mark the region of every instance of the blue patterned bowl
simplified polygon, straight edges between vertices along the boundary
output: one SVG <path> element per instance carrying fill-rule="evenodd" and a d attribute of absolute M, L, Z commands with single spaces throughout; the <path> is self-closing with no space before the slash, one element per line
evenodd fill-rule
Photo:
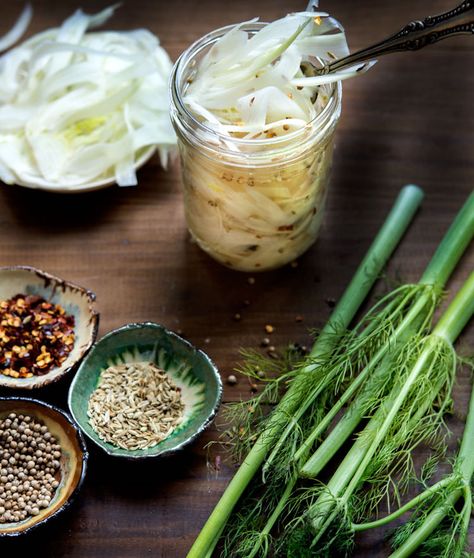
<path fill-rule="evenodd" d="M 216 414 L 220 404 L 222 393 L 222 384 L 218 371 L 208 356 L 174 333 L 156 323 L 147 322 L 128 324 L 107 334 L 95 344 L 80 366 L 70 387 L 68 401 L 70 412 L 84 433 L 88 437 L 110 455 L 136 459 L 172 454 L 194 440 L 210 423 Z M 87 412 L 89 398 L 97 386 L 102 372 L 110 366 L 144 361 L 153 362 L 163 369 L 181 389 L 182 398 L 185 406 L 183 421 L 168 437 L 153 447 L 141 450 L 127 450 L 113 445 L 101 439 L 89 423 Z"/>

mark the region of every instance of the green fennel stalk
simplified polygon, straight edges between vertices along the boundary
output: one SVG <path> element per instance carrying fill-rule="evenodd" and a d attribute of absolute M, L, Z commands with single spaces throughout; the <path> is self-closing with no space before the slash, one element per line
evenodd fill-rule
<path fill-rule="evenodd" d="M 368 364 L 359 374 L 326 415 L 322 421 L 316 424 L 314 430 L 306 438 L 294 455 L 294 461 L 298 462 L 324 432 L 337 414 L 364 383 L 373 371 L 378 368 L 377 377 L 364 388 L 369 394 L 373 392 L 373 382 L 378 380 L 390 367 L 390 359 L 383 364 L 383 359 L 395 343 L 403 342 L 418 331 L 422 331 L 428 326 L 438 299 L 438 295 L 462 254 L 474 235 L 474 195 L 471 195 L 443 239 L 417 286 L 408 285 L 391 294 L 392 303 L 400 302 L 393 312 L 389 305 L 387 314 L 380 313 L 379 323 L 396 324 L 397 315 L 409 309 L 398 326 L 391 335 L 382 340 L 379 350 L 373 355 Z M 344 441 L 351 434 L 366 412 L 364 405 L 359 405 L 356 413 L 346 415 L 314 457 L 314 461 L 319 460 L 322 468 L 324 464 L 320 459 L 323 454 L 327 463 Z M 310 394 L 291 421 L 295 422 L 307 410 L 314 395 Z M 279 447 L 275 447 L 264 468 L 268 469 Z M 371 315 L 376 314 L 377 304 Z M 282 446 L 283 436 L 278 443 Z M 369 322 L 366 317 L 363 323 Z"/>
<path fill-rule="evenodd" d="M 315 477 L 325 466 L 355 430 L 361 419 L 369 413 L 372 407 L 376 407 L 389 388 L 393 369 L 400 352 L 410 340 L 428 329 L 443 286 L 474 234 L 474 195 L 471 195 L 444 237 L 418 285 L 407 285 L 396 290 L 376 305 L 349 336 L 349 340 L 339 339 L 343 347 L 340 363 L 333 354 L 328 362 L 320 364 L 320 369 L 325 367 L 330 369 L 326 376 L 335 379 L 355 351 L 358 343 L 362 352 L 367 352 L 367 341 L 371 341 L 372 334 L 378 339 L 374 350 L 366 364 L 330 408 L 325 409 L 326 415 L 315 414 L 312 429 L 304 431 L 299 422 L 302 416 L 306 413 L 322 390 L 327 389 L 328 383 L 322 381 L 306 397 L 292 416 L 287 418 L 287 425 L 266 461 L 263 470 L 266 476 L 273 476 L 275 481 L 267 486 L 266 494 L 280 493 L 279 498 L 263 496 L 268 500 L 260 515 L 268 517 L 259 532 L 250 530 L 249 525 L 257 523 L 260 502 L 255 501 L 248 504 L 253 513 L 246 518 L 244 514 L 236 518 L 237 528 L 229 537 L 235 539 L 232 548 L 237 547 L 239 556 L 250 558 L 259 555 L 265 556 L 270 533 L 291 498 L 299 476 Z M 337 414 L 354 396 L 356 396 L 349 409 L 309 460 L 304 464 L 315 441 L 323 434 Z M 408 432 L 414 436 L 429 405 L 433 403 L 429 393 L 422 392 L 424 399 L 420 397 L 418 422 Z M 359 450 L 358 455 L 349 455 L 344 478 L 348 479 L 365 453 Z M 419 443 L 422 436 L 434 436 L 440 425 L 439 419 L 420 432 L 413 443 Z M 304 442 L 295 451 L 290 436 L 297 425 Z M 449 391 L 452 374 L 445 379 L 437 380 L 437 388 L 433 393 L 440 393 L 444 387 Z M 289 459 L 293 464 L 283 484 L 279 477 L 278 469 L 285 472 L 285 463 Z M 337 493 L 345 487 L 336 476 L 331 487 Z M 404 452 L 400 452 L 399 461 L 405 456 L 405 470 L 409 465 L 409 448 L 405 448 Z M 442 416 L 444 406 L 440 405 L 438 416 Z M 398 438 L 394 435 L 393 442 L 398 444 Z M 402 364 L 406 356 L 402 351 Z"/>
<path fill-rule="evenodd" d="M 468 414 L 460 448 L 453 466 L 453 472 L 415 497 L 390 515 L 377 520 L 361 524 L 352 524 L 352 531 L 358 532 L 389 525 L 393 521 L 415 507 L 415 513 L 410 521 L 398 529 L 393 539 L 396 549 L 390 558 L 408 558 L 422 545 L 427 547 L 424 551 L 429 551 L 438 558 L 460 558 L 464 550 L 471 511 L 471 484 L 474 474 L 474 386 L 473 384 Z M 452 333 L 461 326 L 462 321 L 452 321 L 457 317 L 454 311 L 439 325 L 441 334 L 445 333 L 446 329 Z M 474 298 L 473 294 L 465 306 L 463 297 L 457 296 L 460 305 L 459 311 L 466 314 L 474 312 Z M 460 512 L 456 512 L 454 506 L 460 498 L 464 498 L 464 506 Z M 454 526 L 451 530 L 439 526 L 449 518 Z M 469 282 L 463 288 L 469 290 Z"/>
<path fill-rule="evenodd" d="M 368 372 L 372 371 L 378 361 L 385 353 L 390 344 L 390 339 L 378 352 L 376 357 L 364 370 L 360 375 L 355 378 L 341 397 L 327 413 L 320 418 L 312 417 L 316 426 L 309 435 L 305 442 L 297 451 L 293 453 L 294 468 L 279 499 L 273 509 L 258 537 L 254 534 L 250 535 L 255 539 L 253 545 L 245 541 L 240 543 L 239 555 L 249 558 L 253 558 L 258 555 L 264 556 L 267 554 L 262 547 L 263 542 L 267 540 L 271 531 L 282 513 L 286 512 L 286 506 L 292 495 L 299 477 L 298 462 L 304 463 L 315 439 L 324 432 L 340 409 L 345 396 L 349 393 L 353 393 L 363 384 Z M 330 444 L 326 446 L 326 440 L 320 447 L 317 453 L 319 467 L 317 473 L 330 460 L 338 448 L 332 448 Z M 421 322 L 417 319 L 420 329 L 425 329 L 430 323 L 432 311 L 428 311 Z M 414 318 L 418 318 L 418 314 L 426 305 L 426 298 L 415 306 Z M 389 303 L 387 315 L 382 310 L 381 322 L 389 316 L 393 317 L 393 308 Z M 331 359 L 330 365 L 336 373 L 341 370 L 336 361 Z M 401 304 L 397 301 L 397 307 L 405 308 L 408 302 L 403 295 Z M 269 459 L 273 456 L 281 443 L 281 437 L 278 445 L 276 445 Z M 343 419 L 335 427 L 332 433 L 337 432 L 339 426 L 343 424 Z M 294 416 L 289 423 L 293 428 L 296 421 Z M 404 321 L 405 325 L 413 325 L 412 320 Z M 358 336 L 366 337 L 366 329 Z M 274 487 L 270 485 L 267 491 L 275 491 Z M 311 472 L 311 476 L 316 476 L 317 472 Z M 305 410 L 310 406 L 304 403 Z M 408 298 L 412 300 L 413 291 Z M 434 299 L 432 305 L 433 309 L 436 303 Z M 415 290 L 416 295 L 422 290 Z M 347 436 L 352 432 L 352 427 Z M 397 288 L 396 293 L 401 291 Z M 272 507 L 267 505 L 268 510 Z M 378 309 L 378 303 L 375 308 Z"/>
<path fill-rule="evenodd" d="M 399 545 L 389 558 L 407 558 L 412 555 L 415 550 L 430 539 L 431 552 L 435 551 L 438 558 L 460 558 L 464 550 L 472 508 L 472 496 L 471 485 L 474 475 L 474 386 L 473 386 L 467 419 L 460 448 L 453 467 L 453 474 L 431 487 L 407 504 L 410 508 L 422 503 L 436 493 L 437 497 L 425 513 L 422 507 L 417 510 L 417 528 L 410 533 L 408 537 L 403 536 L 405 529 L 399 531 L 398 541 Z M 457 296 L 458 311 L 445 315 L 439 325 L 439 335 L 443 336 L 448 340 L 459 333 L 462 328 L 462 323 L 468 321 L 470 315 L 474 315 L 474 271 L 463 288 L 467 296 Z M 438 537 L 432 537 L 433 533 L 439 528 L 441 523 L 455 513 L 454 529 L 450 532 L 443 533 Z M 456 514 L 454 507 L 460 498 L 464 498 L 464 505 L 461 511 Z M 387 523 L 394 519 L 393 515 L 383 519 L 377 526 Z M 452 487 L 449 491 L 443 490 L 445 486 Z M 363 525 L 359 525 L 357 529 L 362 530 Z"/>
<path fill-rule="evenodd" d="M 456 365 L 456 357 L 452 344 L 474 313 L 474 271 L 439 321 L 432 334 L 420 340 L 416 340 L 411 351 L 415 357 L 412 361 L 408 353 L 405 369 L 389 395 L 382 401 L 378 409 L 357 439 L 317 500 L 308 511 L 312 534 L 312 545 L 317 544 L 340 512 L 348 507 L 352 496 L 356 490 L 361 489 L 364 482 L 370 481 L 371 475 L 367 473 L 377 452 L 383 452 L 383 443 L 397 432 L 412 416 L 416 416 L 419 407 L 427 397 L 435 398 L 429 392 L 439 385 L 438 381 L 445 372 L 449 384 Z M 461 459 L 460 467 L 463 472 L 463 478 L 470 480 L 474 466 L 472 454 L 469 459 Z M 423 533 L 430 527 L 436 528 L 436 519 L 444 515 L 446 504 L 434 511 L 429 521 L 425 523 Z M 396 456 L 393 446 L 390 452 L 384 456 L 387 464 Z M 452 507 L 451 499 L 459 498 L 460 494 L 458 490 L 447 499 Z M 406 555 L 401 552 L 393 554 L 398 558 Z M 411 433 L 405 432 L 405 440 Z M 472 449 L 470 440 L 467 446 Z"/>
<path fill-rule="evenodd" d="M 335 309 L 329 321 L 323 329 L 311 352 L 312 357 L 326 354 L 338 341 L 335 333 L 346 329 L 369 292 L 382 269 L 400 240 L 413 217 L 422 199 L 422 192 L 418 187 L 410 185 L 403 188 L 383 226 L 376 237 Z M 232 511 L 246 488 L 263 463 L 277 436 L 285 427 L 288 418 L 298 406 L 301 400 L 299 383 L 307 371 L 303 370 L 301 374 L 291 386 L 276 409 L 270 416 L 268 424 L 246 457 L 204 526 L 188 554 L 188 558 L 202 558 L 210 555 L 215 546 Z"/>
<path fill-rule="evenodd" d="M 467 246 L 471 241 L 474 235 L 474 194 L 471 194 L 441 242 L 427 268 L 419 281 L 419 285 L 432 285 L 441 291 Z M 428 290 L 421 295 L 387 343 L 371 361 L 366 369 L 362 371 L 352 385 L 328 414 L 323 424 L 316 425 L 314 432 L 309 435 L 300 449 L 295 455 L 296 461 L 317 440 L 340 410 L 348 401 L 374 368 L 378 366 L 389 349 L 393 349 L 393 345 L 400 340 L 407 340 L 411 334 L 424 329 L 426 322 L 421 322 L 421 327 L 414 325 L 422 314 L 425 308 L 429 308 L 433 300 L 433 293 Z M 337 426 L 327 439 L 311 459 L 307 466 L 302 469 L 303 476 L 315 476 L 336 452 L 357 426 L 367 410 L 361 405 L 352 409 Z M 390 358 L 379 367 L 379 375 L 390 371 Z M 321 464 L 318 471 L 315 465 L 317 462 Z M 368 384 L 368 392 L 372 391 L 372 386 Z"/>

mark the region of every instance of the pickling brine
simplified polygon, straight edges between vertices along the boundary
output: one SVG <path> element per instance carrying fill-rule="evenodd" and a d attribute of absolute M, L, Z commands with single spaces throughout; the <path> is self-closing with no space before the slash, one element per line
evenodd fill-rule
<path fill-rule="evenodd" d="M 249 165 L 247 160 L 228 162 L 225 156 L 212 158 L 197 147 L 181 144 L 181 154 L 186 218 L 189 230 L 200 247 L 224 265 L 243 271 L 255 271 L 275 268 L 293 260 L 303 253 L 316 239 L 322 219 L 332 155 L 332 135 L 325 142 L 310 149 L 296 160 L 291 160 L 289 156 L 260 167 Z"/>
<path fill-rule="evenodd" d="M 251 22 L 218 30 L 197 41 L 178 60 L 172 72 L 171 89 L 171 114 L 180 149 L 186 218 L 189 230 L 200 247 L 224 265 L 243 271 L 267 270 L 281 266 L 300 256 L 316 240 L 322 219 L 331 166 L 334 136 L 341 109 L 341 80 L 356 74 L 356 69 L 325 76 L 314 75 L 317 61 L 344 56 L 348 51 L 342 26 L 326 14 L 291 14 L 271 24 Z"/>

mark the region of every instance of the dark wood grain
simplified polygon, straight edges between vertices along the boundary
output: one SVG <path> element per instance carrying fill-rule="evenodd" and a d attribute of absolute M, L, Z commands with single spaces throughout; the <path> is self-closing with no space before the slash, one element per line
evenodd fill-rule
<path fill-rule="evenodd" d="M 0 265 L 25 264 L 36 266 L 95 290 L 101 315 L 100 335 L 129 321 L 154 320 L 183 333 L 187 338 L 211 354 L 225 379 L 238 361 L 239 346 L 257 347 L 269 322 L 277 328 L 271 340 L 278 347 L 290 341 L 309 344 L 308 328 L 322 325 L 331 313 L 326 300 L 338 299 L 402 185 L 413 181 L 427 191 L 423 207 L 388 269 L 391 275 L 415 282 L 441 237 L 474 184 L 474 112 L 471 105 L 474 97 L 474 41 L 469 37 L 445 41 L 414 54 L 391 55 L 366 75 L 345 85 L 343 114 L 338 132 L 329 204 L 320 240 L 300 260 L 298 266 L 255 276 L 255 285 L 248 284 L 248 276 L 222 268 L 190 243 L 184 223 L 177 163 L 166 172 L 151 163 L 139 172 L 139 188 L 114 188 L 88 195 L 60 196 L 4 186 L 0 190 Z M 183 558 L 233 473 L 232 465 L 224 463 L 217 478 L 206 466 L 205 443 L 217 436 L 213 427 L 193 446 L 172 459 L 134 465 L 104 457 L 93 446 L 84 490 L 72 509 L 50 526 L 26 538 L 0 543 L 2 554 L 78 558 Z M 120 9 L 110 26 L 116 28 L 148 27 L 159 36 L 173 59 L 192 41 L 213 28 L 259 15 L 265 21 L 304 7 L 294 0 L 188 1 L 129 0 Z M 454 4 L 446 0 L 385 2 L 334 0 L 323 5 L 344 22 L 352 48 L 360 48 L 400 28 L 407 21 L 451 8 Z M 37 0 L 31 33 L 59 24 L 78 5 L 72 0 Z M 460 417 L 451 420 L 453 449 L 460 432 L 469 392 L 467 373 L 462 374 L 456 387 L 456 408 Z M 360 540 L 358 556 L 381 558 L 388 555 L 382 533 L 374 532 Z M 21 8 L 22 2 L 0 3 L 0 34 L 7 30 Z M 34 395 L 66 407 L 67 381 Z M 469 251 L 449 284 L 456 289 L 474 266 L 474 251 Z M 225 386 L 226 401 L 249 396 L 249 386 L 242 379 L 235 387 Z M 474 347 L 472 323 L 460 341 L 460 345 Z M 104 2 L 82 1 L 82 7 L 89 11 L 105 6 Z M 242 321 L 233 321 L 235 312 L 242 313 Z M 298 314 L 305 318 L 300 324 L 294 320 Z"/>

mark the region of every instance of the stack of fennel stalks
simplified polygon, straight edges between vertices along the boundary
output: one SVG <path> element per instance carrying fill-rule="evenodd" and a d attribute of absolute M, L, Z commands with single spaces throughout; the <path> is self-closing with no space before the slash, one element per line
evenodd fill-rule
<path fill-rule="evenodd" d="M 416 186 L 404 187 L 395 205 L 325 327 L 321 331 L 308 358 L 268 381 L 264 390 L 252 400 L 231 405 L 227 414 L 237 422 L 231 431 L 237 433 L 231 443 L 238 453 L 247 455 L 188 553 L 188 558 L 210 558 L 220 540 L 220 557 L 284 556 L 293 558 L 350 556 L 356 532 L 386 524 L 414 507 L 413 519 L 393 536 L 394 557 L 403 558 L 424 547 L 421 555 L 451 558 L 463 555 L 471 509 L 470 483 L 474 468 L 474 409 L 468 417 L 464 438 L 451 475 L 431 487 L 387 517 L 373 521 L 383 500 L 390 506 L 397 505 L 416 474 L 412 458 L 413 448 L 427 443 L 433 450 L 420 475 L 425 486 L 445 451 L 444 417 L 451 407 L 451 391 L 460 359 L 452 345 L 474 313 L 474 273 L 472 273 L 434 326 L 434 312 L 441 301 L 447 281 L 474 236 L 474 193 L 469 197 L 443 239 L 418 283 L 400 286 L 378 301 L 352 329 L 347 329 L 409 223 L 423 195 Z M 263 365 L 261 356 L 250 355 L 241 372 L 254 376 Z M 270 414 L 263 413 L 267 403 L 279 403 Z M 461 510 L 454 506 L 461 497 L 465 503 Z M 331 460 L 331 472 L 325 468 Z"/>

